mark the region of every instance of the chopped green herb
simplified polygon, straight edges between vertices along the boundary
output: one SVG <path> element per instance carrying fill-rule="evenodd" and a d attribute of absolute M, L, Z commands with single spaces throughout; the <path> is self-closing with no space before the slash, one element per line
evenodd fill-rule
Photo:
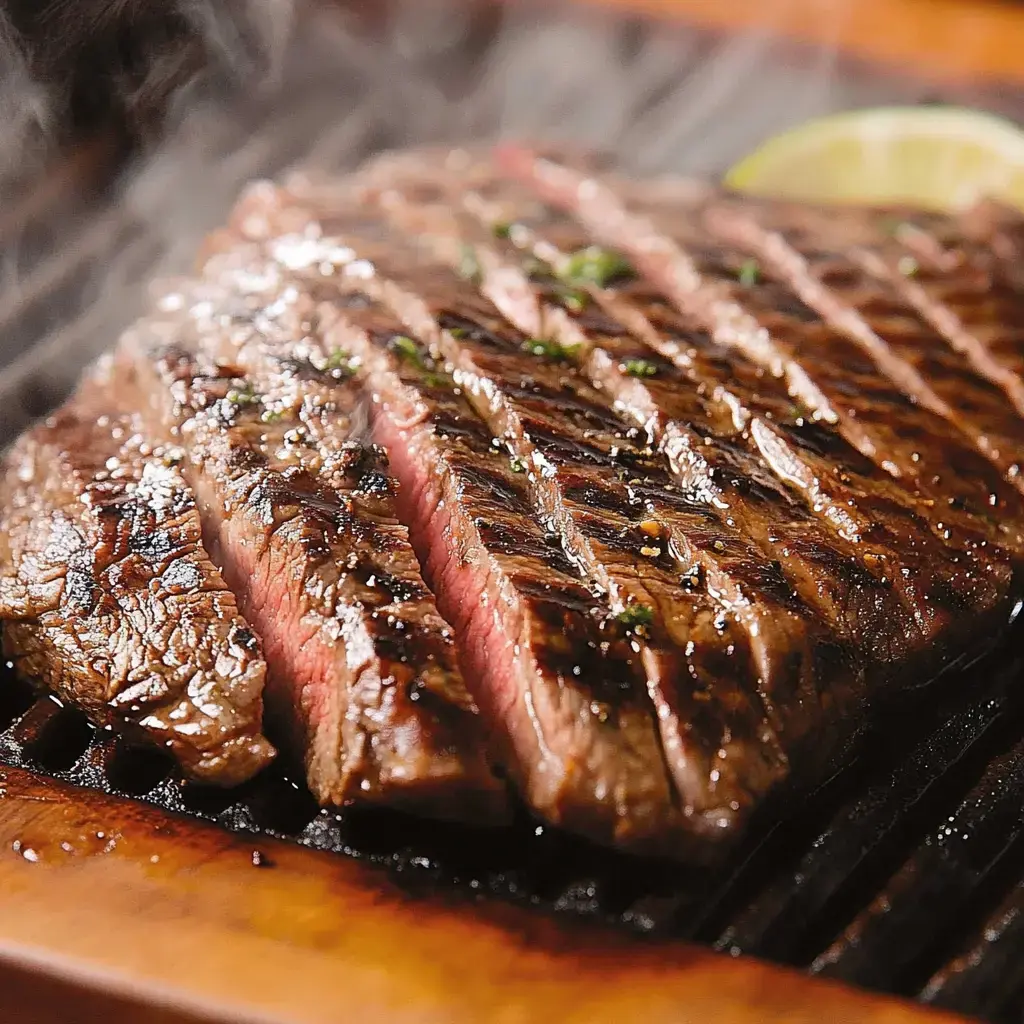
<path fill-rule="evenodd" d="M 526 473 L 528 468 L 526 461 L 517 456 L 512 456 L 510 459 L 510 468 L 513 473 L 518 474 Z"/>
<path fill-rule="evenodd" d="M 750 287 L 758 283 L 760 276 L 760 269 L 756 260 L 752 259 L 747 259 L 741 266 L 737 272 L 737 278 L 740 283 L 746 287 Z"/>
<path fill-rule="evenodd" d="M 458 271 L 459 276 L 464 280 L 476 283 L 480 281 L 482 275 L 480 263 L 475 250 L 471 245 L 463 244 L 461 252 L 461 256 Z"/>
<path fill-rule="evenodd" d="M 423 381 L 427 387 L 438 389 L 444 389 L 450 387 L 452 383 L 451 379 L 447 374 L 436 372 L 428 372 L 423 376 Z"/>
<path fill-rule="evenodd" d="M 239 407 L 249 406 L 260 402 L 260 397 L 255 391 L 254 387 L 251 383 L 247 383 L 241 388 L 229 390 L 226 396 L 228 402 Z"/>
<path fill-rule="evenodd" d="M 542 281 L 550 279 L 555 276 L 551 266 L 546 262 L 533 255 L 527 255 L 522 262 L 522 268 L 528 279 L 532 281 Z"/>
<path fill-rule="evenodd" d="M 406 336 L 400 335 L 396 335 L 389 341 L 389 347 L 402 358 L 408 360 L 418 366 L 423 367 L 423 357 L 418 346 L 414 340 Z"/>
<path fill-rule="evenodd" d="M 902 257 L 898 260 L 897 267 L 898 271 L 905 277 L 911 277 L 915 276 L 920 268 L 916 259 L 911 256 L 907 255 Z"/>
<path fill-rule="evenodd" d="M 353 372 L 352 360 L 351 356 L 345 351 L 339 348 L 334 348 L 328 355 L 325 365 L 325 369 L 332 371 L 341 371 L 349 373 Z"/>
<path fill-rule="evenodd" d="M 645 359 L 639 358 L 635 358 L 624 361 L 622 368 L 627 375 L 638 378 L 647 378 L 656 376 L 658 372 L 657 366 L 653 363 Z"/>
<path fill-rule="evenodd" d="M 586 308 L 589 301 L 589 296 L 586 292 L 558 281 L 551 289 L 565 308 L 572 313 L 580 314 Z"/>
<path fill-rule="evenodd" d="M 626 280 L 634 276 L 634 271 L 630 263 L 616 252 L 597 246 L 589 246 L 570 255 L 560 275 L 567 281 L 577 284 L 591 284 L 602 288 L 618 281 Z"/>
<path fill-rule="evenodd" d="M 650 607 L 640 604 L 630 604 L 615 616 L 616 620 L 624 626 L 631 629 L 640 626 L 646 626 L 653 623 L 653 611 Z"/>
<path fill-rule="evenodd" d="M 523 343 L 523 347 L 526 351 L 535 356 L 548 358 L 554 360 L 570 360 L 575 353 L 578 346 L 566 346 L 552 340 L 540 338 L 532 338 Z"/>
<path fill-rule="evenodd" d="M 467 337 L 469 332 L 465 328 L 459 327 L 454 327 L 449 329 L 449 334 L 456 339 L 462 339 Z"/>
<path fill-rule="evenodd" d="M 272 423 L 280 421 L 283 417 L 283 411 L 279 410 L 264 410 L 261 416 L 261 421 L 265 423 Z"/>
<path fill-rule="evenodd" d="M 494 222 L 491 229 L 494 236 L 499 239 L 507 239 L 510 237 L 512 226 L 509 222 Z"/>

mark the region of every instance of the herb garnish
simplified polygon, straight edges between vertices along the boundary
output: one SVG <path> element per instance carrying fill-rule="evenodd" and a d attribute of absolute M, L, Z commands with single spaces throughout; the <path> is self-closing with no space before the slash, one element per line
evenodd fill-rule
<path fill-rule="evenodd" d="M 265 423 L 272 423 L 280 421 L 283 417 L 283 411 L 279 410 L 271 410 L 267 409 L 261 415 L 261 421 Z"/>
<path fill-rule="evenodd" d="M 597 246 L 589 246 L 574 253 L 569 257 L 561 271 L 560 276 L 571 283 L 584 285 L 589 284 L 602 288 L 616 282 L 631 279 L 635 273 L 630 263 L 616 252 Z"/>
<path fill-rule="evenodd" d="M 760 276 L 760 269 L 756 260 L 749 259 L 744 261 L 737 272 L 737 281 L 748 288 L 758 283 Z"/>
<path fill-rule="evenodd" d="M 524 350 L 535 356 L 548 358 L 554 360 L 570 360 L 575 353 L 578 345 L 566 346 L 550 339 L 538 338 L 531 338 L 523 343 Z"/>
<path fill-rule="evenodd" d="M 526 473 L 528 468 L 526 461 L 517 456 L 512 456 L 510 459 L 510 468 L 513 473 L 518 474 Z"/>
<path fill-rule="evenodd" d="M 247 382 L 243 387 L 229 390 L 226 396 L 226 400 L 231 404 L 240 407 L 256 404 L 260 401 L 260 397 L 255 391 L 254 386 L 251 382 Z"/>
<path fill-rule="evenodd" d="M 534 255 L 527 255 L 523 260 L 521 265 L 523 271 L 529 280 L 534 281 L 542 281 L 550 279 L 554 277 L 554 273 L 550 264 L 540 259 Z"/>
<path fill-rule="evenodd" d="M 648 378 L 656 376 L 658 372 L 658 367 L 653 363 L 648 360 L 641 358 L 627 359 L 622 365 L 622 368 L 627 375 L 637 378 Z"/>
<path fill-rule="evenodd" d="M 512 226 L 509 222 L 496 222 L 490 227 L 495 238 L 504 240 L 510 237 Z"/>
<path fill-rule="evenodd" d="M 475 249 L 467 244 L 462 244 L 461 255 L 458 271 L 459 276 L 464 280 L 474 283 L 479 283 L 482 275 L 481 267 Z"/>
<path fill-rule="evenodd" d="M 615 616 L 617 621 L 628 629 L 633 629 L 637 627 L 651 625 L 653 621 L 653 610 L 648 606 L 640 604 L 630 604 Z"/>
<path fill-rule="evenodd" d="M 418 346 L 414 340 L 407 336 L 401 335 L 396 335 L 389 341 L 389 347 L 404 360 L 407 360 L 422 368 L 424 365 L 423 357 Z"/>
<path fill-rule="evenodd" d="M 325 365 L 325 370 L 338 374 L 352 374 L 354 370 L 352 363 L 352 358 L 349 353 L 339 348 L 334 348 L 328 355 Z"/>
<path fill-rule="evenodd" d="M 569 312 L 578 314 L 583 312 L 589 301 L 589 295 L 584 291 L 561 282 L 556 282 L 550 287 L 561 303 Z"/>
<path fill-rule="evenodd" d="M 899 258 L 897 264 L 897 268 L 900 274 L 906 277 L 912 277 L 916 275 L 920 268 L 918 262 L 913 256 L 906 255 Z"/>

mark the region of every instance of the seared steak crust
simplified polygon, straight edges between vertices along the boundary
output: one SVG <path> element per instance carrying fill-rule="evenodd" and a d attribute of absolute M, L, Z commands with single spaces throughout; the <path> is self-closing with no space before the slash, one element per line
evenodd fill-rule
<path fill-rule="evenodd" d="M 268 666 L 268 709 L 322 804 L 382 803 L 444 817 L 496 820 L 508 809 L 490 763 L 500 763 L 542 820 L 635 852 L 704 858 L 734 839 L 773 797 L 818 785 L 847 755 L 874 705 L 922 684 L 987 641 L 1015 613 L 1024 548 L 1024 374 L 1013 326 L 1020 305 L 1019 222 L 1002 210 L 956 219 L 911 211 L 831 210 L 740 198 L 708 185 L 667 178 L 639 185 L 562 156 L 509 148 L 492 157 L 460 151 L 389 155 L 345 182 L 252 186 L 208 248 L 198 277 L 179 286 L 122 343 L 112 368 L 120 391 L 91 383 L 68 409 L 73 422 L 21 442 L 59 452 L 76 430 L 99 442 L 88 460 L 64 454 L 48 477 L 7 475 L 14 540 L 0 597 L 35 646 L 24 667 L 57 687 L 66 609 L 42 645 L 37 606 L 80 567 L 41 566 L 54 544 L 16 516 L 18 501 L 60 511 L 46 523 L 93 523 L 94 508 L 65 498 L 118 478 L 136 501 L 156 454 L 180 449 L 173 505 L 225 576 L 210 575 L 261 638 Z M 82 417 L 106 402 L 141 444 Z M 125 526 L 128 548 L 155 531 Z M 122 583 L 93 573 L 90 594 Z M 86 527 L 86 548 L 99 551 L 99 527 Z M 131 471 L 108 474 L 111 453 Z M 993 245 L 978 242 L 987 216 Z"/>
<path fill-rule="evenodd" d="M 187 455 L 183 469 L 199 495 L 207 540 L 250 621 L 263 638 L 268 662 L 268 709 L 306 765 L 309 786 L 323 804 L 375 803 L 404 806 L 433 816 L 491 820 L 505 813 L 504 791 L 488 766 L 481 723 L 456 666 L 452 637 L 423 581 L 405 529 L 395 518 L 393 486 L 383 451 L 361 440 L 354 426 L 358 397 L 348 361 L 333 358 L 313 341 L 295 341 L 313 311 L 271 277 L 255 280 L 247 268 L 222 261 L 200 286 L 166 296 L 167 314 L 146 320 L 122 341 L 122 356 L 144 379 L 151 430 L 180 444 Z"/>
<path fill-rule="evenodd" d="M 0 529 L 0 614 L 4 619 L 5 651 L 22 673 L 83 708 L 97 724 L 125 729 L 169 750 L 192 778 L 223 785 L 240 784 L 269 762 L 274 752 L 260 733 L 265 669 L 258 639 L 238 613 L 235 599 L 204 549 L 195 501 L 181 474 L 178 450 L 149 444 L 136 411 L 139 388 L 132 372 L 104 365 L 94 371 L 67 406 L 21 438 L 7 457 L 1 486 L 3 520 Z"/>

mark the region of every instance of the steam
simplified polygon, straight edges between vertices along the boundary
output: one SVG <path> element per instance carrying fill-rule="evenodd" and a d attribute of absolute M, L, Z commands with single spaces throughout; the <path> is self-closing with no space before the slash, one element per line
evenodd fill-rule
<path fill-rule="evenodd" d="M 54 68 L 77 68 L 84 52 L 111 54 L 109 38 L 119 15 L 132 15 L 128 57 L 119 49 L 102 103 L 151 140 L 157 111 L 165 112 L 159 144 L 149 146 L 123 175 L 108 206 L 85 218 L 59 221 L 48 246 L 3 243 L 0 318 L 0 431 L 18 428 L 72 387 L 81 366 L 105 348 L 144 307 L 147 280 L 187 269 L 203 235 L 222 221 L 240 188 L 253 177 L 281 175 L 296 164 L 334 173 L 350 169 L 381 148 L 502 138 L 557 139 L 613 151 L 630 170 L 715 174 L 766 136 L 807 117 L 847 107 L 925 99 L 928 87 L 892 76 L 859 74 L 837 61 L 834 47 L 800 50 L 762 33 L 717 38 L 665 24 L 642 23 L 562 5 L 522 0 L 499 5 L 463 0 L 377 0 L 350 10 L 338 0 L 317 5 L 310 0 L 59 0 L 48 4 L 23 0 L 25 10 L 46 12 L 76 42 L 45 58 L 31 48 L 24 25 L 0 22 L 0 111 L 7 137 L 0 151 L 37 155 L 74 105 L 74 93 L 56 84 Z M 25 296 L 38 295 L 45 315 L 25 316 Z M 95 14 L 87 25 L 74 22 L 84 8 Z"/>

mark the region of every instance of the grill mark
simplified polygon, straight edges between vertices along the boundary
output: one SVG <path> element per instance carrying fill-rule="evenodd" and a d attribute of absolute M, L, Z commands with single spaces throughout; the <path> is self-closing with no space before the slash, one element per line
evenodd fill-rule
<path fill-rule="evenodd" d="M 915 212 L 901 217 L 907 228 L 898 234 L 899 250 L 912 253 L 920 268 L 913 280 L 904 284 L 907 295 L 955 346 L 964 350 L 975 366 L 1004 389 L 1019 414 L 1024 415 L 1024 331 L 1019 327 L 1024 300 L 1016 247 L 999 227 L 1006 224 L 1006 217 L 1017 218 L 1015 213 L 982 208 L 960 218 L 923 217 Z"/>
<path fill-rule="evenodd" d="M 574 566 L 537 520 L 524 474 L 513 471 L 507 449 L 492 444 L 493 434 L 456 386 L 441 390 L 429 384 L 430 370 L 416 363 L 398 362 L 384 339 L 371 328 L 390 317 L 378 307 L 370 307 L 368 316 L 349 313 L 336 327 L 352 345 L 366 354 L 371 383 L 380 397 L 381 416 L 392 416 L 406 404 L 416 404 L 416 417 L 400 417 L 413 431 L 422 430 L 438 466 L 438 478 L 448 480 L 450 500 L 478 536 L 467 543 L 467 558 L 478 548 L 485 552 L 517 603 L 526 609 L 526 619 L 538 624 L 521 638 L 522 655 L 533 659 L 529 674 L 537 674 L 553 692 L 573 693 L 612 757 L 616 772 L 639 755 L 624 758 L 619 746 L 624 740 L 637 743 L 642 770 L 668 782 L 637 658 L 609 618 L 607 606 L 590 592 Z M 560 806 L 547 806 L 526 777 L 525 794 L 550 817 L 570 815 L 569 793 L 561 795 Z M 591 801 L 603 773 L 598 762 L 595 776 L 578 778 L 575 798 Z M 660 822 L 676 836 L 688 826 L 673 808 L 666 788 L 660 816 L 671 815 L 674 820 Z M 628 821 L 603 825 L 605 829 L 637 828 L 641 823 Z M 517 761 L 521 777 L 527 773 L 533 759 L 527 755 Z M 391 320 L 392 334 L 408 329 L 397 318 Z M 598 799 L 606 809 L 591 808 L 590 815 L 605 814 L 610 801 Z M 607 732 L 610 725 L 626 730 L 621 736 Z M 638 794 L 628 792 L 619 799 L 634 800 Z M 452 422 L 460 425 L 457 435 L 450 430 Z M 336 286 L 343 295 L 346 284 L 341 280 Z"/>
<path fill-rule="evenodd" d="M 871 247 L 850 247 L 846 259 L 833 253 L 840 242 L 824 218 L 805 216 L 799 230 L 787 232 L 770 225 L 807 258 L 815 277 L 828 286 L 836 273 L 842 274 L 859 299 L 851 301 L 874 328 L 903 358 L 913 363 L 947 404 L 956 405 L 975 432 L 987 440 L 994 461 L 1012 477 L 1020 476 L 1019 454 L 1024 438 L 1019 416 L 1024 410 L 1024 389 L 1014 375 L 1000 368 L 974 336 L 968 335 L 952 310 L 931 298 L 944 279 L 937 265 L 921 270 L 917 259 L 904 273 L 900 270 L 899 244 L 879 242 Z"/>
<path fill-rule="evenodd" d="M 992 509 L 1000 507 L 1012 518 L 1019 507 L 1019 497 L 977 452 L 961 443 L 943 421 L 912 405 L 902 394 L 879 379 L 863 351 L 820 323 L 813 332 L 808 324 L 785 317 L 758 297 L 759 287 L 741 287 L 735 279 L 705 283 L 696 267 L 677 245 L 640 215 L 629 213 L 611 191 L 594 183 L 583 188 L 583 202 L 577 202 L 581 176 L 569 169 L 530 162 L 525 155 L 512 159 L 519 174 L 540 176 L 539 186 L 554 203 L 566 202 L 596 230 L 612 241 L 621 242 L 682 308 L 707 325 L 718 342 L 741 351 L 767 371 L 786 378 L 792 394 L 815 417 L 838 425 L 843 435 L 871 460 L 898 475 L 909 476 L 925 501 L 964 503 L 977 517 L 992 516 Z M 957 485 L 953 492 L 942 486 L 946 470 Z M 990 505 L 989 495 L 996 494 L 997 506 Z M 805 368 L 813 366 L 813 384 Z M 682 230 L 694 231 L 689 222 Z"/>
<path fill-rule="evenodd" d="M 818 311 L 828 323 L 868 353 L 880 371 L 913 401 L 955 428 L 1018 489 L 1024 490 L 1020 464 L 1015 454 L 1017 447 L 1005 431 L 1005 415 L 967 365 L 949 358 L 943 340 L 928 329 L 891 289 L 888 294 L 846 258 L 835 259 L 841 276 L 831 281 L 827 272 L 819 272 L 783 234 L 766 230 L 738 206 L 713 205 L 705 214 L 708 228 L 771 264 L 803 301 Z M 884 305 L 880 315 L 905 317 L 903 335 L 880 319 L 869 323 L 863 303 L 872 301 Z M 979 405 L 972 409 L 966 405 L 972 393 Z M 935 374 L 931 381 L 924 375 Z M 856 301 L 859 288 L 861 303 Z M 853 293 L 848 299 L 842 292 Z"/>
<path fill-rule="evenodd" d="M 1024 414 L 1024 382 L 1019 375 L 1024 366 L 1018 345 L 1008 364 L 997 359 L 981 339 L 993 330 L 1006 330 L 1008 309 L 990 308 L 996 293 L 1006 287 L 1006 282 L 992 265 L 992 252 L 998 248 L 987 217 L 952 218 L 901 209 L 851 211 L 847 209 L 807 207 L 776 201 L 754 200 L 753 207 L 761 224 L 783 235 L 795 247 L 823 258 L 839 249 L 856 264 L 851 276 L 855 284 L 861 270 L 889 286 L 963 356 L 974 373 L 1001 389 L 1019 414 Z M 968 242 L 965 230 L 977 221 L 977 227 L 985 226 L 986 248 Z M 825 238 L 836 240 L 829 246 L 820 243 Z"/>
<path fill-rule="evenodd" d="M 322 801 L 340 804 L 357 800 L 403 803 L 407 791 L 424 813 L 503 816 L 502 791 L 484 761 L 474 708 L 456 668 L 454 646 L 423 582 L 403 527 L 397 521 L 383 452 L 356 440 L 357 393 L 347 365 L 332 367 L 317 339 L 320 328 L 300 296 L 289 306 L 284 282 L 268 279 L 264 291 L 253 291 L 243 254 L 208 265 L 207 282 L 194 286 L 179 304 L 189 312 L 173 320 L 178 346 L 155 360 L 155 389 L 175 398 L 171 423 L 188 450 L 197 481 L 212 503 L 210 528 L 226 543 L 235 520 L 256 547 L 256 558 L 285 564 L 284 585 L 302 605 L 302 621 L 324 638 L 327 652 L 337 643 L 345 658 L 324 667 L 323 693 L 316 694 L 317 715 L 291 731 L 308 735 L 303 742 L 311 786 Z M 275 672 L 279 715 L 299 714 L 300 695 L 283 691 L 299 684 L 284 643 Z M 168 334 L 150 325 L 151 334 L 126 343 L 130 354 L 148 364 L 153 339 Z M 236 306 L 230 330 L 194 311 L 212 307 L 219 319 Z M 248 592 L 248 580 L 238 579 L 238 590 Z"/>
<path fill-rule="evenodd" d="M 503 433 L 518 457 L 530 459 L 536 449 L 519 426 L 516 400 L 503 388 L 505 375 L 529 382 L 535 394 L 544 386 L 545 398 L 527 429 L 545 431 L 569 454 L 574 432 L 591 424 L 615 418 L 603 402 L 569 385 L 570 368 L 552 370 L 522 350 L 525 339 L 504 327 L 489 304 L 452 274 L 409 249 L 394 265 L 404 245 L 395 237 L 379 248 L 380 227 L 356 245 L 356 235 L 338 215 L 324 219 L 324 224 L 367 259 L 377 259 L 388 278 L 374 284 L 410 327 L 422 331 L 435 348 L 444 348 L 457 365 L 456 377 L 471 395 L 477 389 L 477 399 L 496 433 Z M 665 580 L 654 563 L 637 566 L 623 560 L 624 552 L 609 545 L 596 553 L 593 538 L 580 534 L 579 519 L 591 510 L 566 508 L 556 482 L 549 482 L 542 473 L 530 473 L 537 500 L 558 525 L 575 557 L 589 566 L 621 607 L 632 599 L 653 608 L 669 608 L 679 613 L 678 579 Z M 733 673 L 706 691 L 720 705 L 716 712 L 721 738 L 716 741 L 724 754 L 744 736 L 749 740 L 744 755 L 770 759 L 766 768 L 746 766 L 744 781 L 763 790 L 775 782 L 786 768 L 778 750 L 765 744 L 774 737 L 757 708 L 756 692 L 748 679 L 749 696 L 737 689 L 736 677 L 750 674 L 748 669 Z M 665 735 L 666 748 L 681 747 L 677 722 L 700 718 L 693 696 L 665 684 L 685 677 L 673 666 L 673 677 L 666 674 L 664 661 L 651 667 L 649 653 L 663 657 L 667 650 L 655 633 L 643 652 L 658 688 L 657 700 L 670 709 L 672 732 Z M 707 795 L 707 773 L 695 783 L 688 753 L 673 764 L 686 803 L 696 806 Z M 736 789 L 741 813 L 746 813 L 752 799 L 740 789 L 734 754 L 714 761 L 716 776 L 729 775 L 729 784 Z M 685 632 L 679 622 L 666 622 L 666 629 L 691 641 L 701 627 L 701 619 L 690 610 Z M 707 673 L 710 662 L 700 643 L 687 657 L 690 673 Z M 551 422 L 550 410 L 565 408 L 570 430 Z M 430 310 L 423 307 L 420 295 L 439 297 Z M 454 338 L 441 324 L 466 331 L 466 337 Z M 720 627 L 707 648 L 722 646 Z M 715 624 L 722 616 L 712 609 L 704 618 Z M 405 276 L 407 287 L 395 286 L 394 278 Z M 681 647 L 666 652 L 672 660 L 678 658 Z M 493 409 L 483 397 L 483 390 L 491 394 Z M 589 455 L 598 460 L 602 454 L 595 448 Z M 659 712 L 662 727 L 668 729 L 667 720 Z M 444 319 L 454 308 L 458 318 Z M 739 643 L 725 644 L 738 653 Z M 559 465 L 550 463 L 556 477 Z"/>
<path fill-rule="evenodd" d="M 242 651 L 233 638 L 245 628 L 234 599 L 202 545 L 194 498 L 170 455 L 146 435 L 132 412 L 137 385 L 133 374 L 116 372 L 105 362 L 90 372 L 74 397 L 58 413 L 23 436 L 8 456 L 4 493 L 3 585 L 0 591 L 7 652 L 26 675 L 81 706 L 99 725 L 125 730 L 173 753 L 189 776 L 222 786 L 242 783 L 267 764 L 275 754 L 261 734 L 264 664 L 258 644 Z"/>
<path fill-rule="evenodd" d="M 762 551 L 755 551 L 730 522 L 712 506 L 705 504 L 695 519 L 693 501 L 680 517 L 680 508 L 668 509 L 662 497 L 673 490 L 671 482 L 664 476 L 652 485 L 649 506 L 672 524 L 677 546 L 692 565 L 702 567 L 719 591 L 727 594 L 732 608 L 756 647 L 762 684 L 759 690 L 769 712 L 778 722 L 777 706 L 813 695 L 815 680 L 807 678 L 807 666 L 810 662 L 803 627 L 817 616 L 797 598 L 780 570 L 772 547 L 766 569 Z M 390 189 L 387 204 L 419 236 L 425 229 L 440 233 L 441 250 L 454 258 L 461 238 L 474 243 L 479 258 L 494 268 L 493 275 L 484 274 L 483 287 L 523 331 L 544 335 L 552 333 L 567 344 L 588 348 L 592 340 L 579 330 L 579 322 L 563 317 L 551 319 L 551 307 L 540 305 L 537 300 L 559 295 L 551 279 L 532 274 L 532 286 L 518 270 L 520 260 L 491 247 L 491 223 L 512 221 L 522 243 L 526 240 L 528 218 L 506 200 L 501 216 L 492 210 L 489 224 L 485 199 L 478 196 L 477 208 L 484 224 L 451 224 L 449 210 L 459 202 L 461 179 L 445 191 L 435 190 L 443 204 L 436 214 L 413 205 L 408 193 L 403 201 Z M 624 360 L 636 356 L 649 360 L 654 353 L 611 335 L 601 341 L 616 350 L 615 358 Z M 588 498 L 599 493 L 598 506 L 629 515 L 632 511 L 623 500 L 610 499 L 606 488 L 579 488 Z M 601 379 L 621 401 L 623 392 L 600 366 L 595 373 L 594 358 L 583 357 L 591 376 Z M 619 335 L 626 333 L 609 316 L 586 316 L 588 326 L 597 324 Z M 713 469 L 696 486 L 720 496 L 722 490 L 710 482 Z M 645 409 L 636 419 L 641 426 L 656 422 Z M 607 351 L 597 350 L 596 361 L 607 363 L 613 358 Z M 788 723 L 790 741 L 800 731 Z M 804 616 L 798 624 L 792 616 L 796 610 Z M 788 625 L 797 636 L 784 637 Z M 750 476 L 749 464 L 738 469 Z M 587 529 L 593 534 L 596 528 L 587 522 Z M 530 426 L 526 427 L 533 437 L 537 432 Z M 795 680 L 784 676 L 795 671 Z M 759 466 L 754 474 L 765 476 Z M 862 571 L 861 578 L 873 583 Z M 803 536 L 797 543 L 806 546 Z"/>
<path fill-rule="evenodd" d="M 712 377 L 696 374 L 698 356 L 692 350 L 684 355 L 679 349 L 668 346 L 668 354 L 675 355 L 686 371 L 685 378 L 642 346 L 632 345 L 624 338 L 625 328 L 613 322 L 614 333 L 597 337 L 597 361 L 591 356 L 591 373 L 601 378 L 627 408 L 632 406 L 638 422 L 652 426 L 664 436 L 669 433 L 668 449 L 688 435 L 683 447 L 703 464 L 710 450 L 707 443 L 716 432 L 713 420 L 720 426 L 734 419 L 738 409 L 748 421 L 755 418 L 753 411 L 743 407 L 743 398 L 734 394 L 728 400 L 728 408 L 718 410 L 718 417 L 709 416 L 707 404 L 695 400 L 703 389 L 713 394 L 731 387 L 736 371 L 742 371 L 742 358 L 725 364 L 724 371 Z M 927 524 L 918 522 L 912 511 L 893 501 L 891 496 L 877 496 L 878 481 L 860 480 L 860 493 L 850 489 L 851 472 L 845 471 L 840 474 L 846 481 L 838 490 L 842 501 L 828 499 L 832 508 L 842 507 L 848 520 L 855 493 L 865 507 L 858 515 L 859 534 L 864 540 L 880 542 L 879 551 L 892 572 L 899 572 L 893 553 L 908 550 L 906 530 L 910 528 L 910 538 L 924 536 L 925 547 L 932 548 L 932 560 L 936 557 L 936 543 L 930 541 Z M 502 182 L 503 203 L 488 206 L 486 198 L 478 196 L 474 204 L 479 216 L 515 225 L 510 235 L 513 240 L 557 265 L 567 259 L 567 253 L 580 250 L 588 242 L 576 227 L 535 205 L 527 212 L 509 200 L 510 189 Z M 715 468 L 703 472 L 702 487 L 721 495 L 721 487 L 709 479 L 717 473 L 719 482 L 725 477 L 726 482 L 764 478 L 764 469 L 721 436 L 715 438 L 717 448 L 721 449 Z M 594 331 L 589 338 L 580 330 L 582 316 L 571 320 L 567 310 L 561 309 L 550 323 L 566 342 L 579 344 L 585 349 L 595 342 Z M 613 298 L 612 293 L 645 291 L 643 282 L 627 282 L 592 290 L 592 296 L 611 313 L 618 314 L 629 307 Z M 801 438 L 793 428 L 786 439 L 790 459 L 799 458 L 802 448 L 805 461 L 812 446 L 806 442 L 808 431 L 818 434 L 818 443 L 829 436 L 824 429 L 800 419 L 800 423 L 809 428 Z M 835 467 L 816 458 L 808 468 L 808 475 L 815 485 L 811 505 L 819 505 L 826 497 L 816 483 L 836 475 Z M 963 604 L 963 598 L 948 581 L 939 578 L 926 596 L 955 609 Z M 651 380 L 624 380 L 620 369 L 630 358 L 641 358 L 657 371 Z M 768 418 L 778 417 L 783 424 L 792 422 L 792 404 L 781 389 L 780 400 L 767 410 Z M 546 291 L 544 281 L 534 274 L 534 290 L 542 299 L 560 301 L 559 291 Z M 774 441 L 782 440 L 778 426 L 761 419 L 754 424 L 771 433 Z M 875 525 L 879 521 L 894 522 L 904 535 L 899 538 Z M 752 394 L 757 399 L 757 389 L 771 388 L 773 381 L 754 376 Z M 911 589 L 909 603 L 920 608 L 922 596 L 916 581 Z M 916 578 L 920 576 L 921 558 L 915 558 L 909 570 Z M 852 450 L 847 450 L 854 464 L 867 462 Z M 741 433 L 752 453 L 757 451 L 745 430 Z M 833 434 L 834 442 L 830 447 L 843 449 L 842 440 Z M 675 417 L 665 422 L 666 410 L 677 409 Z M 512 302 L 512 316 L 524 305 Z M 787 516 L 783 504 L 782 521 L 792 520 L 792 515 Z M 958 574 L 962 567 L 954 565 L 950 574 Z M 648 323 L 644 332 L 649 338 L 653 333 Z M 686 380 L 696 385 L 692 392 L 686 387 Z M 643 315 L 634 315 L 631 320 L 643 322 Z M 552 232 L 559 238 L 558 246 L 552 243 Z M 696 427 L 696 437 L 687 427 L 688 423 Z M 536 230 L 543 230 L 543 239 L 537 238 Z M 685 403 L 682 397 L 691 395 L 693 399 Z M 938 551 L 938 557 L 945 560 L 945 552 Z M 794 438 L 799 443 L 794 453 Z"/>

